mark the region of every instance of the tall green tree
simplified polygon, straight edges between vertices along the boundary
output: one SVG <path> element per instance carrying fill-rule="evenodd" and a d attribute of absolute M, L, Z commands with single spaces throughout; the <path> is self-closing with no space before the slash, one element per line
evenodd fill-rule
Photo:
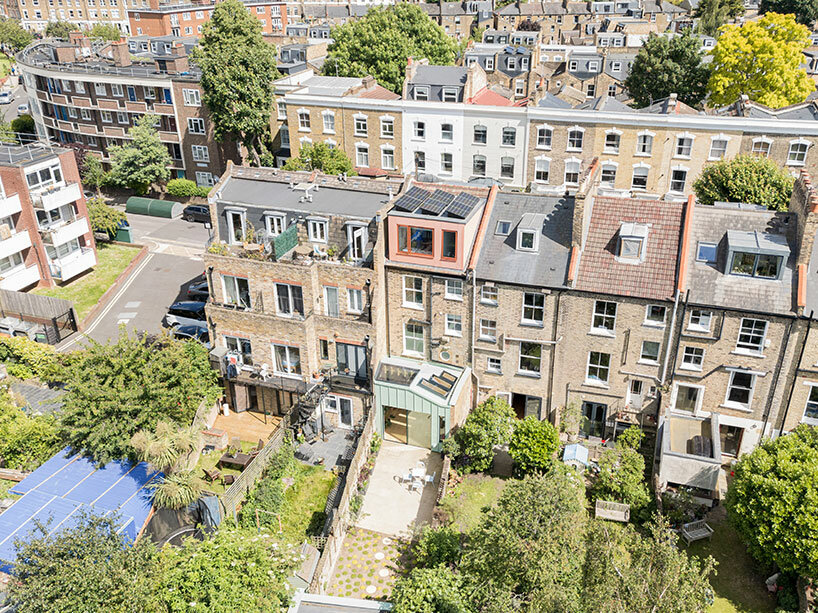
<path fill-rule="evenodd" d="M 645 508 L 650 503 L 650 496 L 645 479 L 645 461 L 641 454 L 633 448 L 622 444 L 618 444 L 615 448 L 605 450 L 599 461 L 599 472 L 596 476 L 591 488 L 591 496 L 593 500 L 602 500 L 618 502 L 630 505 L 632 512 Z"/>
<path fill-rule="evenodd" d="M 172 161 L 166 146 L 161 141 L 155 125 L 159 118 L 155 115 L 147 114 L 138 119 L 128 132 L 130 140 L 121 145 L 110 146 L 109 150 L 111 161 L 109 180 L 114 184 L 134 189 L 139 193 L 145 193 L 151 184 L 166 181 L 170 176 L 169 167 Z"/>
<path fill-rule="evenodd" d="M 800 425 L 790 433 L 771 441 L 766 441 L 749 454 L 743 456 L 734 467 L 734 477 L 729 484 L 726 501 L 729 518 L 746 544 L 751 555 L 766 564 L 775 565 L 783 571 L 809 577 L 818 576 L 818 481 L 818 428 L 807 425 Z"/>
<path fill-rule="evenodd" d="M 3 390 L 0 394 L 0 460 L 5 467 L 23 470 L 33 470 L 49 458 L 61 448 L 55 420 L 51 415 L 29 415 L 15 405 L 9 393 Z"/>
<path fill-rule="evenodd" d="M 710 205 L 716 202 L 742 202 L 762 205 L 772 210 L 786 210 L 789 204 L 795 179 L 790 173 L 770 159 L 755 155 L 747 154 L 738 156 L 731 160 L 722 160 L 707 166 L 693 184 L 693 188 L 700 203 Z"/>
<path fill-rule="evenodd" d="M 23 144 L 33 142 L 36 138 L 36 128 L 34 118 L 29 114 L 22 114 L 11 121 L 11 130 L 16 136 L 18 141 Z"/>
<path fill-rule="evenodd" d="M 383 86 L 397 93 L 401 93 L 408 57 L 427 58 L 432 65 L 452 65 L 456 59 L 457 43 L 418 6 L 410 3 L 401 3 L 385 8 L 373 8 L 362 19 L 350 21 L 332 29 L 333 40 L 323 70 L 324 75 L 357 77 L 372 76 Z"/>
<path fill-rule="evenodd" d="M 678 536 L 669 530 L 667 522 L 660 517 L 648 526 L 647 534 L 643 537 L 630 525 L 621 525 L 603 521 L 592 521 L 586 538 L 587 546 L 584 574 L 583 598 L 584 610 L 588 613 L 704 613 L 710 610 L 712 591 L 708 579 L 714 568 L 712 557 L 704 560 L 689 556 L 678 547 Z"/>
<path fill-rule="evenodd" d="M 115 237 L 116 233 L 123 221 L 127 220 L 125 212 L 114 208 L 106 203 L 99 197 L 90 199 L 87 203 L 87 208 L 91 225 L 93 231 L 106 234 L 110 237 Z"/>
<path fill-rule="evenodd" d="M 85 185 L 94 187 L 95 190 L 99 195 L 101 186 L 106 182 L 108 174 L 105 170 L 102 162 L 97 156 L 86 153 L 83 157 L 81 172 L 82 180 Z"/>
<path fill-rule="evenodd" d="M 284 170 L 319 170 L 326 174 L 338 174 L 342 173 L 355 174 L 351 160 L 341 149 L 329 147 L 326 143 L 304 144 L 300 149 L 298 157 L 290 158 L 284 165 Z"/>
<path fill-rule="evenodd" d="M 19 613 L 75 613 L 79 611 L 122 613 L 140 613 L 150 610 L 155 582 L 156 552 L 149 539 L 144 538 L 129 546 L 124 546 L 115 519 L 82 513 L 73 525 L 49 535 L 53 527 L 44 526 L 37 528 L 30 539 L 17 542 L 17 559 L 15 563 L 15 580 L 10 582 L 8 588 L 10 598 Z"/>
<path fill-rule="evenodd" d="M 393 613 L 468 613 L 470 609 L 463 592 L 462 577 L 444 565 L 432 568 L 415 568 L 409 574 L 398 579 L 390 598 L 394 606 Z"/>
<path fill-rule="evenodd" d="M 530 415 L 524 419 L 514 424 L 514 430 L 509 445 L 509 453 L 514 461 L 514 467 L 517 474 L 525 475 L 534 472 L 541 472 L 547 470 L 554 461 L 556 452 L 559 446 L 559 438 L 556 428 L 549 422 Z"/>
<path fill-rule="evenodd" d="M 96 23 L 91 29 L 89 33 L 90 37 L 111 41 L 118 41 L 124 36 L 117 26 L 112 23 Z"/>
<path fill-rule="evenodd" d="M 466 589 L 475 610 L 580 611 L 585 526 L 587 521 L 584 487 L 577 473 L 561 464 L 555 464 L 550 471 L 544 474 L 508 482 L 496 505 L 486 512 L 482 522 L 472 531 L 459 568 L 465 576 Z"/>
<path fill-rule="evenodd" d="M 225 0 L 216 4 L 212 16 L 205 25 L 198 46 L 192 51 L 192 58 L 202 71 L 201 81 L 204 101 L 209 110 L 216 138 L 222 140 L 229 138 L 239 141 L 250 153 L 256 163 L 270 143 L 270 119 L 274 97 L 272 83 L 278 76 L 275 48 L 263 40 L 261 23 L 240 0 Z"/>
<path fill-rule="evenodd" d="M 743 0 L 701 0 L 696 8 L 695 15 L 699 20 L 697 26 L 698 31 L 709 36 L 716 36 L 719 28 L 729 20 L 741 16 L 744 12 Z"/>
<path fill-rule="evenodd" d="M 0 19 L 0 45 L 4 45 L 9 47 L 15 52 L 20 51 L 33 41 L 34 37 L 30 32 L 22 27 L 19 22 L 12 19 Z"/>
<path fill-rule="evenodd" d="M 675 93 L 680 101 L 692 106 L 699 106 L 706 95 L 708 79 L 710 74 L 708 66 L 702 62 L 703 55 L 699 39 L 689 30 L 685 30 L 681 35 L 670 38 L 666 36 L 651 35 L 637 54 L 625 83 L 626 88 L 638 108 L 648 106 L 654 102 Z"/>
<path fill-rule="evenodd" d="M 770 12 L 782 14 L 794 14 L 797 22 L 811 28 L 818 17 L 818 0 L 761 0 L 759 8 L 759 12 L 763 14 Z"/>
<path fill-rule="evenodd" d="M 756 21 L 749 21 L 740 26 L 736 25 L 724 25 L 713 53 L 712 72 L 709 83 L 710 102 L 715 105 L 724 105 L 733 103 L 742 95 L 767 106 L 777 108 L 804 101 L 810 92 L 815 91 L 815 84 L 801 65 L 804 61 L 803 51 L 809 44 L 809 29 L 797 23 L 792 15 L 783 15 L 776 13 L 768 13 Z"/>
<path fill-rule="evenodd" d="M 138 430 L 154 429 L 159 421 L 164 420 L 188 426 L 202 400 L 213 402 L 220 392 L 214 371 L 210 368 L 206 349 L 198 343 L 177 341 L 164 336 L 153 342 L 139 335 L 130 335 L 123 330 L 116 341 L 104 344 L 92 341 L 87 347 L 66 357 L 62 376 L 67 392 L 63 397 L 63 408 L 60 418 L 60 435 L 66 443 L 102 463 L 121 458 L 137 458 L 130 439 Z"/>
<path fill-rule="evenodd" d="M 482 472 L 490 469 L 494 456 L 494 446 L 508 444 L 511 439 L 516 414 L 506 401 L 496 396 L 492 396 L 472 409 L 463 425 L 455 431 L 454 435 L 444 442 L 444 452 L 450 455 L 463 472 Z"/>
<path fill-rule="evenodd" d="M 67 40 L 71 32 L 79 30 L 77 25 L 67 21 L 57 20 L 59 21 L 50 21 L 46 27 L 45 36 Z"/>

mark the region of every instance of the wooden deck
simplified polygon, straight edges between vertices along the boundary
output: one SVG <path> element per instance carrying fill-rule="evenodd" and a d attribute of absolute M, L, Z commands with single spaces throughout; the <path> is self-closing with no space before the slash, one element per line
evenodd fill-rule
<path fill-rule="evenodd" d="M 249 411 L 238 413 L 231 411 L 227 417 L 219 413 L 212 428 L 225 430 L 230 438 L 238 436 L 241 440 L 255 443 L 260 439 L 266 441 L 277 428 L 282 420 L 280 416 L 266 416 L 262 414 Z"/>

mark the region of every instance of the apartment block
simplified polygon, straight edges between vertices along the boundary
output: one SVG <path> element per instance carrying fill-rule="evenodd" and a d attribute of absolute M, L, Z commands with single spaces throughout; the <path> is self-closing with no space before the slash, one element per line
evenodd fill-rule
<path fill-rule="evenodd" d="M 198 72 L 188 59 L 188 53 L 196 43 L 195 39 L 137 37 L 99 46 L 77 32 L 69 43 L 45 42 L 35 43 L 19 54 L 18 63 L 38 133 L 43 138 L 67 145 L 76 144 L 86 147 L 106 163 L 110 161 L 109 147 L 127 142 L 129 129 L 139 117 L 148 113 L 156 115 L 158 132 L 172 159 L 172 176 L 193 180 L 202 186 L 212 186 L 225 169 L 227 160 L 239 158 L 237 146 L 229 141 L 217 142 L 203 101 Z"/>
<path fill-rule="evenodd" d="M 215 2 L 199 1 L 176 2 L 156 0 L 130 0 L 128 11 L 130 34 L 138 36 L 159 37 L 201 36 L 203 26 L 212 16 Z M 277 2 L 266 0 L 245 1 L 248 11 L 259 19 L 264 33 L 271 34 L 283 32 L 288 24 L 286 2 Z"/>
<path fill-rule="evenodd" d="M 50 21 L 68 21 L 82 29 L 89 30 L 96 25 L 112 25 L 116 27 L 125 35 L 129 35 L 131 32 L 128 18 L 126 0 L 57 0 L 46 3 L 45 0 L 8 0 L 5 4 L 6 14 L 10 17 L 17 19 L 24 28 L 42 34 Z"/>
<path fill-rule="evenodd" d="M 0 145 L 0 288 L 17 291 L 38 287 L 48 287 L 70 280 L 92 269 L 97 263 L 95 245 L 73 151 L 40 143 L 26 145 Z"/>

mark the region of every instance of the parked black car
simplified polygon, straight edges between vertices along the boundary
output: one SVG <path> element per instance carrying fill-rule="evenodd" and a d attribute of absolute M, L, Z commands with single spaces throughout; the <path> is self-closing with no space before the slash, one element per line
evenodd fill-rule
<path fill-rule="evenodd" d="M 165 318 L 165 325 L 169 327 L 174 327 L 184 325 L 191 325 L 203 327 L 206 326 L 205 303 L 198 301 L 183 301 L 172 304 Z"/>
<path fill-rule="evenodd" d="M 207 281 L 192 282 L 188 287 L 187 294 L 187 299 L 193 301 L 207 301 L 209 297 L 209 290 Z"/>
<path fill-rule="evenodd" d="M 189 205 L 183 209 L 182 217 L 187 221 L 192 222 L 210 222 L 210 214 L 208 205 Z"/>
<path fill-rule="evenodd" d="M 196 340 L 203 344 L 206 348 L 211 349 L 210 345 L 209 332 L 206 327 L 199 325 L 180 325 L 173 329 L 173 336 L 178 339 L 183 340 Z"/>

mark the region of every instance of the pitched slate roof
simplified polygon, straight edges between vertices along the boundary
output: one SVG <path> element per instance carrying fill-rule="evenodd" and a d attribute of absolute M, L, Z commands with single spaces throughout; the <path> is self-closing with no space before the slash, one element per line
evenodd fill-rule
<path fill-rule="evenodd" d="M 675 291 L 684 202 L 671 202 L 605 197 L 598 197 L 594 200 L 588 232 L 581 254 L 578 273 L 575 285 L 577 289 L 627 296 L 656 299 L 670 299 Z M 619 242 L 619 231 L 622 224 L 628 222 L 649 225 L 644 261 L 637 263 L 617 261 Z"/>

